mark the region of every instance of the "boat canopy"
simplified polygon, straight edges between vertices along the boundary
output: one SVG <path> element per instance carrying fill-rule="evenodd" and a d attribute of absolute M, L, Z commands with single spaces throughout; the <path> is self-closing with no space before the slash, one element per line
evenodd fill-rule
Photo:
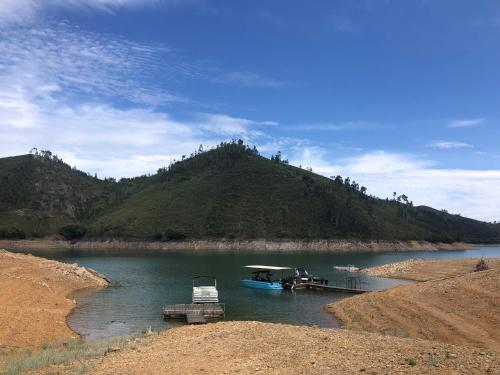
<path fill-rule="evenodd" d="M 246 265 L 245 268 L 257 269 L 264 270 L 292 270 L 292 268 L 288 267 L 271 266 L 261 265 Z"/>

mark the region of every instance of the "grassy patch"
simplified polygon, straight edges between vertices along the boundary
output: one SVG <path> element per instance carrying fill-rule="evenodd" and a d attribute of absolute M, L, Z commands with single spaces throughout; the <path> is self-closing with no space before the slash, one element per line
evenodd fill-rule
<path fill-rule="evenodd" d="M 116 337 L 112 338 L 86 342 L 80 339 L 76 340 L 69 340 L 53 344 L 45 344 L 41 350 L 37 351 L 29 351 L 8 356 L 2 360 L 2 364 L 0 368 L 0 374 L 4 375 L 13 375 L 48 367 L 52 365 L 67 364 L 76 361 L 89 359 L 104 355 L 109 352 L 121 349 L 129 343 L 132 337 Z M 82 374 L 92 371 L 92 366 L 83 364 L 76 372 Z"/>
<path fill-rule="evenodd" d="M 417 363 L 415 358 L 407 358 L 406 360 L 407 364 L 411 366 L 415 366 Z"/>
<path fill-rule="evenodd" d="M 387 328 L 382 330 L 381 332 L 384 334 L 385 334 L 398 337 L 408 338 L 409 337 L 409 333 L 396 327 L 394 328 Z"/>

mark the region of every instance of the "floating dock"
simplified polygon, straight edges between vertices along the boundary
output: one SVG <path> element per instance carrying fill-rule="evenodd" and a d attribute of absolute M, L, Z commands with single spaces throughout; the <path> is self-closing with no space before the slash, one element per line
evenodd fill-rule
<path fill-rule="evenodd" d="M 364 293 L 369 292 L 368 290 L 353 288 L 331 286 L 323 284 L 313 283 L 298 283 L 289 287 L 293 290 L 302 290 L 306 289 L 315 290 L 327 291 L 336 292 L 340 292 L 356 294 L 360 294 Z"/>
<path fill-rule="evenodd" d="M 164 318 L 178 318 L 185 319 L 188 324 L 199 324 L 206 323 L 208 319 L 219 318 L 223 318 L 225 315 L 225 305 L 221 303 L 202 303 L 198 304 L 182 304 L 164 305 L 163 310 Z"/>

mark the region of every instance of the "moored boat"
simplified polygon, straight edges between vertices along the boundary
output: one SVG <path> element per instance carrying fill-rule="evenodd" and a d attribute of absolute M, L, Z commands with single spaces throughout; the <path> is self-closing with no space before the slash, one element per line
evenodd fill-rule
<path fill-rule="evenodd" d="M 290 289 L 295 289 L 297 285 L 303 284 L 314 285 L 328 285 L 328 280 L 324 278 L 318 277 L 311 274 L 303 267 L 296 267 L 294 270 L 294 275 L 288 277 L 284 279 L 282 283 L 285 288 Z"/>
<path fill-rule="evenodd" d="M 282 290 L 284 277 L 283 276 L 283 272 L 287 270 L 292 270 L 292 268 L 288 267 L 269 266 L 261 265 L 248 265 L 244 268 L 254 269 L 251 278 L 241 280 L 242 284 L 246 287 L 252 288 L 272 290 Z M 281 279 L 273 279 L 272 271 L 281 271 Z"/>
<path fill-rule="evenodd" d="M 332 267 L 336 270 L 341 271 L 353 272 L 356 272 L 360 270 L 361 269 L 351 264 L 350 264 L 346 266 L 336 266 Z"/>
<path fill-rule="evenodd" d="M 217 303 L 219 302 L 216 278 L 212 276 L 197 276 L 193 278 L 192 301 L 193 304 L 198 303 Z M 212 280 L 213 285 L 199 285 L 201 280 Z"/>

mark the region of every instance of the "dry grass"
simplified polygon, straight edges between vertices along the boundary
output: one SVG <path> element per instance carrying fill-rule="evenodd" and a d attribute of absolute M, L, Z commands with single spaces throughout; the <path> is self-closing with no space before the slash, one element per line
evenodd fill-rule
<path fill-rule="evenodd" d="M 42 350 L 34 351 L 27 351 L 15 354 L 7 355 L 0 359 L 0 374 L 10 375 L 14 375 L 49 367 L 50 366 L 64 364 L 86 360 L 104 355 L 121 349 L 131 342 L 135 337 L 116 337 L 108 339 L 86 342 L 80 339 L 76 340 L 72 339 L 50 344 L 44 344 Z M 84 373 L 94 368 L 92 364 L 83 364 L 76 368 L 76 372 Z"/>
<path fill-rule="evenodd" d="M 36 373 L 42 375 L 47 373 L 70 374 L 81 370 L 83 365 L 89 365 L 94 375 L 143 374 L 284 374 L 404 374 L 495 374 L 500 367 L 500 354 L 495 352 L 434 342 L 335 329 L 328 329 L 255 322 L 220 322 L 211 324 L 173 328 L 151 336 L 139 345 L 133 345 L 100 358 L 71 365 L 53 367 Z"/>

